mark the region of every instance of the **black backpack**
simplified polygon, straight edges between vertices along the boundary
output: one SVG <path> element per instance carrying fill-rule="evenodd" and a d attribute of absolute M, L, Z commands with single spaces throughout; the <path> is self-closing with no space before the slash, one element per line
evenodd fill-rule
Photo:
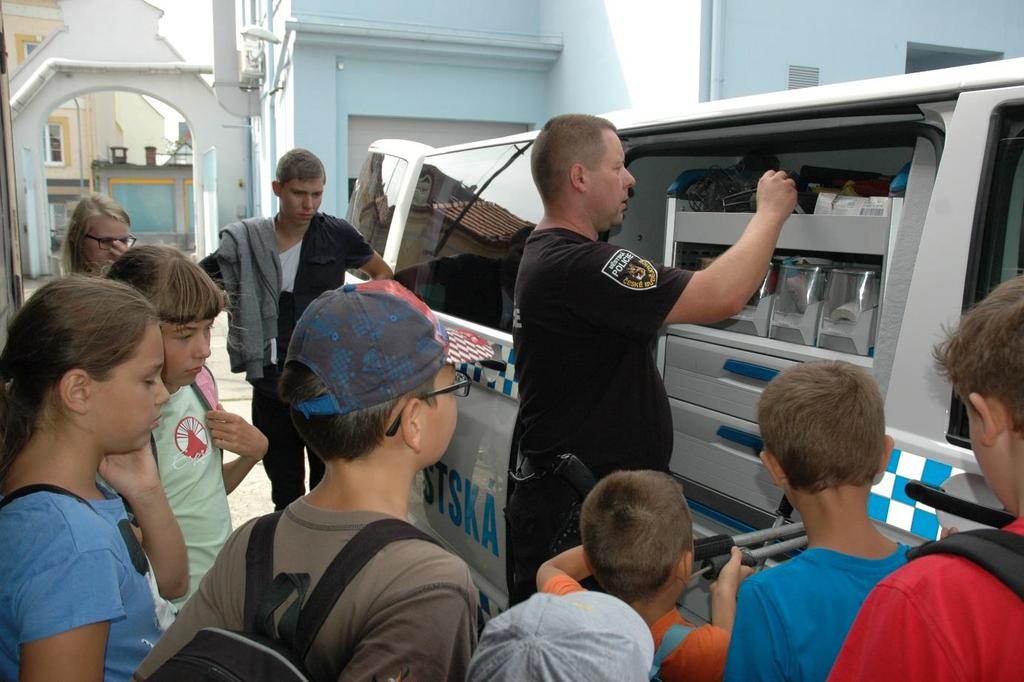
<path fill-rule="evenodd" d="M 952 554 L 968 559 L 987 571 L 1006 585 L 1024 601 L 1024 536 L 1006 531 L 993 529 L 982 529 L 956 533 L 940 541 L 926 543 L 909 551 L 906 557 L 910 560 L 933 554 Z"/>
<path fill-rule="evenodd" d="M 150 682 L 211 681 L 307 681 L 312 679 L 306 669 L 304 661 L 316 636 L 344 589 L 370 559 L 387 544 L 398 540 L 417 539 L 435 543 L 433 539 L 404 521 L 397 519 L 384 519 L 369 524 L 359 531 L 334 558 L 302 607 L 309 584 L 309 574 L 278 574 L 272 581 L 274 533 L 281 511 L 260 518 L 254 525 L 247 548 L 244 617 L 244 629 L 240 632 L 210 626 L 199 630 L 191 640 L 146 679 Z M 298 597 L 288 608 L 275 631 L 273 620 L 274 612 L 296 591 Z"/>

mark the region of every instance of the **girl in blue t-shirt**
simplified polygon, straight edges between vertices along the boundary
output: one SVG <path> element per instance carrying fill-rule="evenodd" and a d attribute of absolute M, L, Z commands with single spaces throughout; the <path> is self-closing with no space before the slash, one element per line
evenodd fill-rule
<path fill-rule="evenodd" d="M 187 586 L 187 566 L 182 538 L 161 488 L 148 442 L 167 394 L 160 377 L 164 350 L 153 307 L 130 287 L 110 281 L 74 276 L 47 284 L 32 297 L 14 318 L 0 360 L 0 589 L 0 679 L 43 680 L 127 680 L 159 636 L 152 595 L 145 576 L 151 565 L 160 586 L 182 594 Z M 124 504 L 129 504 L 140 531 L 132 529 Z M 97 474 L 122 497 L 97 486 Z"/>

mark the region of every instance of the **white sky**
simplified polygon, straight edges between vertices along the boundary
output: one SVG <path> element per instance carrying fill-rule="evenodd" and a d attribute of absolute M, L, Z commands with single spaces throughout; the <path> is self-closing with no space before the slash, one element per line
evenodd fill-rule
<path fill-rule="evenodd" d="M 211 2 L 219 2 L 225 0 L 145 0 L 151 4 L 163 10 L 164 14 L 159 23 L 159 31 L 188 62 L 209 65 L 213 64 L 213 39 Z M 184 120 L 177 111 L 159 101 L 147 97 L 147 100 L 165 116 L 165 137 L 173 142 L 178 137 L 178 122 Z"/>
<path fill-rule="evenodd" d="M 163 10 L 164 14 L 160 21 L 159 30 L 183 56 L 187 61 L 212 65 L 213 59 L 212 2 L 221 0 L 145 0 L 150 4 Z"/>

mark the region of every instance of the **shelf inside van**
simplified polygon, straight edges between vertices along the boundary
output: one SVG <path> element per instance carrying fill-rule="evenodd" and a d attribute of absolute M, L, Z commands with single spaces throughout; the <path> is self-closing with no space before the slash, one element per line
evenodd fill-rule
<path fill-rule="evenodd" d="M 873 358 L 844 353 L 823 348 L 801 345 L 778 340 L 696 325 L 684 324 L 668 326 L 668 334 L 758 353 L 789 359 L 801 362 L 820 360 L 841 360 L 870 369 L 873 364 Z"/>
<path fill-rule="evenodd" d="M 822 252 L 854 253 L 883 256 L 886 252 L 889 238 L 890 217 L 849 216 L 794 214 L 788 218 L 783 227 L 778 243 L 778 248 Z M 725 213 L 676 211 L 672 240 L 679 242 L 720 245 L 732 245 L 739 239 L 753 215 L 752 213 Z"/>

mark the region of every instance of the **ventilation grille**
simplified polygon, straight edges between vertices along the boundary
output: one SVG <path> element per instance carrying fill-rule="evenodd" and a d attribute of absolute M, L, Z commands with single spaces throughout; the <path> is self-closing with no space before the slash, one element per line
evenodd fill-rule
<path fill-rule="evenodd" d="M 788 65 L 788 89 L 795 89 L 809 87 L 813 87 L 819 85 L 819 67 Z"/>

